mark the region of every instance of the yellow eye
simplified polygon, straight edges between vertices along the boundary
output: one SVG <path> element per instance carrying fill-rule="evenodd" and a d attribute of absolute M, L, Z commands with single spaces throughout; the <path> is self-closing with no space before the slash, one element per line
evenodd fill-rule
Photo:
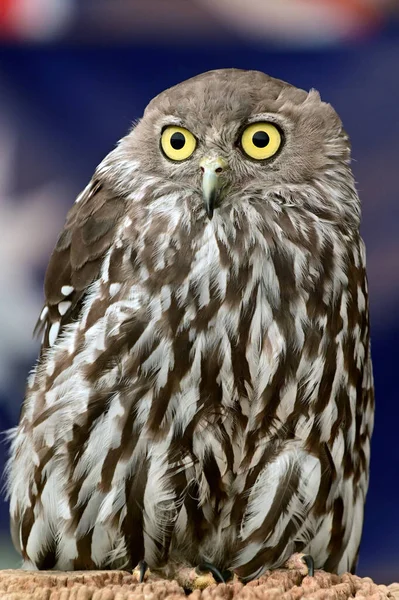
<path fill-rule="evenodd" d="M 185 128 L 176 126 L 169 126 L 164 129 L 161 138 L 161 146 L 163 151 L 168 158 L 175 161 L 181 161 L 190 157 L 193 153 L 196 147 L 196 140 L 193 134 Z"/>
<path fill-rule="evenodd" d="M 271 123 L 265 122 L 258 122 L 250 125 L 244 130 L 241 139 L 241 145 L 244 152 L 247 155 L 251 158 L 258 160 L 264 160 L 270 158 L 276 153 L 280 146 L 282 141 L 280 133 L 276 126 Z"/>

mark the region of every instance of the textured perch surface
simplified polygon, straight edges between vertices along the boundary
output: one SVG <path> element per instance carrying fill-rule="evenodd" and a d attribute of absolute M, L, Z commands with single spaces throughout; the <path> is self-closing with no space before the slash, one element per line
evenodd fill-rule
<path fill-rule="evenodd" d="M 136 575 L 123 571 L 88 571 L 72 572 L 4 570 L 0 572 L 0 600 L 154 600 L 168 598 L 175 600 L 184 600 L 188 597 L 178 582 L 161 579 L 152 574 L 148 576 L 145 583 L 139 585 Z M 399 583 L 388 586 L 375 584 L 370 578 L 362 578 L 348 574 L 341 576 L 332 575 L 318 570 L 313 578 L 307 577 L 297 571 L 278 570 L 267 573 L 259 579 L 245 585 L 235 581 L 225 584 L 212 585 L 202 590 L 198 589 L 188 595 L 193 600 L 208 600 L 219 598 L 230 600 L 234 597 L 243 600 L 255 599 L 264 600 L 294 600 L 305 599 L 320 600 L 325 599 L 344 600 L 351 598 L 372 600 L 399 599 Z"/>

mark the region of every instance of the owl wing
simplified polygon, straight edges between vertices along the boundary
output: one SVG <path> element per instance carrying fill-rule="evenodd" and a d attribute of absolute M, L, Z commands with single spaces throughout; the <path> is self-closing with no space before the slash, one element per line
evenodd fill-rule
<path fill-rule="evenodd" d="M 104 256 L 111 246 L 115 235 L 115 227 L 125 210 L 125 199 L 113 193 L 104 182 L 95 177 L 80 195 L 68 214 L 67 219 L 50 259 L 45 278 L 44 288 L 45 294 L 45 303 L 35 328 L 35 333 L 44 332 L 42 342 L 42 350 L 53 345 L 60 331 L 77 318 L 90 285 L 98 278 Z"/>

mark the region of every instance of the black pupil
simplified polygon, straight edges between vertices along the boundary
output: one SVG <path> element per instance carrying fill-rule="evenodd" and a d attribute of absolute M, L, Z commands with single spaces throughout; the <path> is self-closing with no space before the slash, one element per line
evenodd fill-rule
<path fill-rule="evenodd" d="M 173 133 L 170 139 L 170 143 L 173 149 L 178 150 L 179 150 L 183 148 L 185 144 L 185 136 L 180 132 L 176 132 L 174 133 Z"/>
<path fill-rule="evenodd" d="M 266 132 L 259 130 L 261 131 L 258 131 L 253 134 L 252 141 L 255 146 L 259 148 L 264 148 L 268 145 L 270 140 L 269 136 Z"/>

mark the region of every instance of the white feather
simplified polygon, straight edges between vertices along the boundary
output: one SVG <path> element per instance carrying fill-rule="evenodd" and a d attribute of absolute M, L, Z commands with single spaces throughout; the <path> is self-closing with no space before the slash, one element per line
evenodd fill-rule
<path fill-rule="evenodd" d="M 60 322 L 58 321 L 52 324 L 49 331 L 49 346 L 53 346 L 57 338 L 59 332 L 60 326 Z"/>

